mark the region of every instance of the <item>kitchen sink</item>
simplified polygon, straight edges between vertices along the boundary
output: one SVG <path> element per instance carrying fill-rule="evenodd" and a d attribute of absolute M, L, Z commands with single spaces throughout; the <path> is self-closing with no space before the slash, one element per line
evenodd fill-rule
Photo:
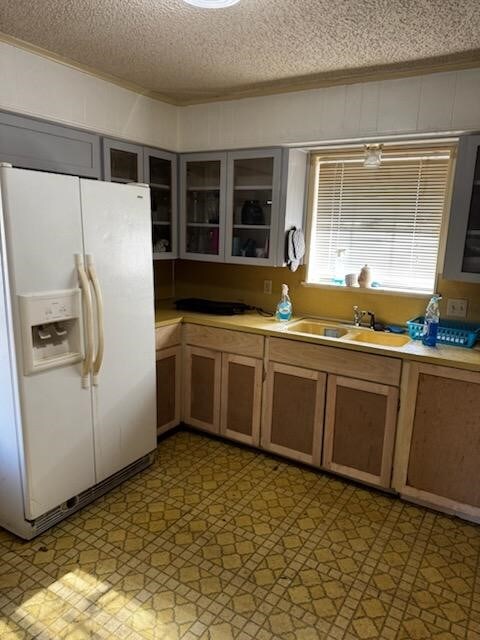
<path fill-rule="evenodd" d="M 346 337 L 350 341 L 386 346 L 398 347 L 403 346 L 410 342 L 411 340 L 407 335 L 369 331 L 360 331 L 356 333 L 352 332 Z"/>
<path fill-rule="evenodd" d="M 346 335 L 349 331 L 349 329 L 345 329 L 337 326 L 319 321 L 311 320 L 301 320 L 293 323 L 286 328 L 287 331 L 297 333 L 304 333 L 333 338 L 339 338 Z"/>

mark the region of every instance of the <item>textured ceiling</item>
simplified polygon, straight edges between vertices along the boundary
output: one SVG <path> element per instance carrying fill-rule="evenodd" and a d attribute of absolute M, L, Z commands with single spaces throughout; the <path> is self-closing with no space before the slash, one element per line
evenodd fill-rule
<path fill-rule="evenodd" d="M 479 0 L 240 0 L 239 4 L 227 9 L 210 11 L 192 7 L 181 0 L 0 0 L 0 31 L 50 52 L 65 59 L 146 89 L 175 103 L 183 104 L 346 81 L 391 71 L 397 73 L 480 64 L 480 19 Z"/>

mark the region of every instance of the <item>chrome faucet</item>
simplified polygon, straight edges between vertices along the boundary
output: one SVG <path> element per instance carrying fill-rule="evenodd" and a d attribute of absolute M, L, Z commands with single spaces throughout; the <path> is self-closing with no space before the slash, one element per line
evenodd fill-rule
<path fill-rule="evenodd" d="M 376 322 L 374 313 L 370 311 L 361 310 L 356 304 L 353 308 L 353 322 L 355 326 L 360 327 L 362 323 L 364 316 L 368 315 L 370 319 L 369 320 L 369 327 L 374 330 L 375 326 L 375 322 Z"/>
<path fill-rule="evenodd" d="M 362 310 L 356 305 L 354 306 L 353 307 L 353 322 L 355 326 L 361 326 L 362 318 L 366 315 L 366 311 Z"/>

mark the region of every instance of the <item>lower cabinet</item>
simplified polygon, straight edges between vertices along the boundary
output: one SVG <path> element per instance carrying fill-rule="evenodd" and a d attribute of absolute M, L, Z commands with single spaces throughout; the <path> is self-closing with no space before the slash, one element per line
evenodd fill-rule
<path fill-rule="evenodd" d="M 324 404 L 326 381 L 326 374 L 316 371 L 273 362 L 268 365 L 266 384 L 261 444 L 264 449 L 302 462 L 316 465 L 320 464 L 323 430 Z"/>
<path fill-rule="evenodd" d="M 323 459 L 323 466 L 327 469 L 364 482 L 386 488 L 390 486 L 393 451 L 398 404 L 398 388 L 367 381 L 329 374 L 328 378 Z"/>
<path fill-rule="evenodd" d="M 221 405 L 221 422 L 220 431 L 225 437 L 248 444 L 258 446 L 259 442 L 261 409 L 263 361 L 258 359 L 225 353 L 222 353 Z"/>
<path fill-rule="evenodd" d="M 185 346 L 184 375 L 184 421 L 188 424 L 213 433 L 220 433 L 220 400 L 221 378 L 221 353 L 210 349 L 206 349 L 194 346 Z"/>
<path fill-rule="evenodd" d="M 180 423 L 181 391 L 181 346 L 177 346 L 156 351 L 156 374 L 157 396 L 157 434 L 159 435 L 167 431 Z"/>
<path fill-rule="evenodd" d="M 400 417 L 394 471 L 394 487 L 402 496 L 466 516 L 480 523 L 480 373 L 424 364 L 414 363 L 408 365 L 406 397 Z"/>

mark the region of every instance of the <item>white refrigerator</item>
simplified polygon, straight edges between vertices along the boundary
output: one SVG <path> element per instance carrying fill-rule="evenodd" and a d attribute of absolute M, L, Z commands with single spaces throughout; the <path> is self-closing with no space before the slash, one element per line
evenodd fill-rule
<path fill-rule="evenodd" d="M 7 165 L 0 168 L 1 211 L 0 232 L 0 525 L 26 539 L 33 537 L 151 463 L 156 445 L 156 401 L 154 311 L 149 188 L 142 185 L 122 185 L 12 168 Z"/>

